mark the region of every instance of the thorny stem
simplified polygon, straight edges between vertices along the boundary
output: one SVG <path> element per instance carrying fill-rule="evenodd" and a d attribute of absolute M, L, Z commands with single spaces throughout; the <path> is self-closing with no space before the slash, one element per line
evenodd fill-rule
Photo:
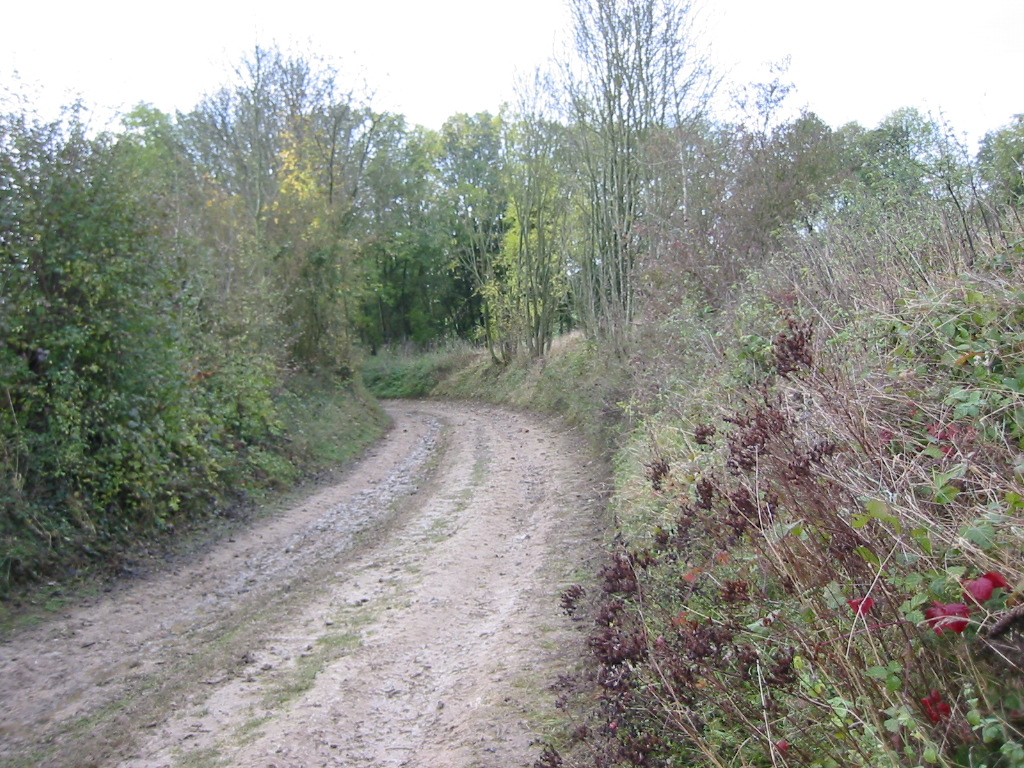
<path fill-rule="evenodd" d="M 762 710 L 765 726 L 765 734 L 770 745 L 773 742 L 770 723 L 768 715 L 768 708 L 765 696 L 763 676 L 763 672 L 759 659 L 756 663 L 757 670 L 758 683 L 762 706 Z M 776 750 L 771 746 L 769 750 L 771 757 L 773 766 L 777 765 L 776 754 Z"/>
<path fill-rule="evenodd" d="M 815 645 L 816 650 L 823 648 L 841 639 L 850 638 L 875 630 L 912 622 L 906 619 L 899 619 L 891 622 L 871 624 L 866 626 L 862 629 L 840 635 L 828 640 Z"/>

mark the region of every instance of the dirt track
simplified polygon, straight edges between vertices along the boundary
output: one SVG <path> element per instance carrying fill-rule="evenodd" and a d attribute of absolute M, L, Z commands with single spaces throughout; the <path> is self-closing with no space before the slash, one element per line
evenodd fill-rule
<path fill-rule="evenodd" d="M 492 407 L 433 403 L 394 403 L 388 408 L 396 424 L 384 441 L 338 483 L 235 536 L 202 558 L 167 573 L 152 576 L 0 644 L 0 765 L 164 767 L 168 766 L 419 766 L 524 766 L 539 754 L 537 725 L 555 698 L 547 687 L 581 650 L 584 635 L 560 612 L 559 593 L 595 565 L 602 477 L 569 433 L 520 414 Z"/>

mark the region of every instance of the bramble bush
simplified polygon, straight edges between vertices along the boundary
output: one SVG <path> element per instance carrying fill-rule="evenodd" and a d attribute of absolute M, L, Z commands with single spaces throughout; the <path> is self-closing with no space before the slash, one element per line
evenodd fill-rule
<path fill-rule="evenodd" d="M 785 316 L 771 347 L 777 357 L 775 379 L 750 386 L 747 402 L 690 425 L 689 435 L 646 460 L 632 487 L 622 489 L 619 505 L 649 510 L 647 533 L 636 535 L 602 575 L 608 602 L 601 607 L 591 645 L 599 662 L 608 740 L 607 765 L 881 765 L 1024 766 L 1024 736 L 1021 731 L 1024 609 L 1019 606 L 1021 533 L 1020 437 L 1014 414 L 1021 398 L 1004 382 L 997 404 L 967 411 L 955 397 L 968 373 L 952 340 L 945 346 L 888 347 L 887 328 L 915 323 L 912 313 L 879 322 L 875 365 L 860 368 L 837 347 L 814 341 L 811 324 Z M 1016 369 L 1024 344 L 1024 329 L 1006 329 L 986 368 Z M 944 299 L 928 317 L 937 326 L 959 316 L 960 306 Z M 1017 300 L 1008 284 L 1000 298 L 989 292 L 989 305 Z M 887 368 L 921 371 L 913 376 L 878 375 Z"/>
<path fill-rule="evenodd" d="M 618 550 L 602 574 L 591 644 L 598 704 L 560 745 L 550 745 L 537 765 L 660 766 L 944 766 L 1000 768 L 1024 766 L 1024 560 L 1024 326 L 1020 229 L 1008 215 L 995 239 L 974 232 L 971 258 L 964 256 L 962 233 L 949 231 L 948 209 L 922 202 L 913 220 L 870 206 L 871 219 L 842 213 L 825 229 L 751 274 L 731 306 L 662 313 L 648 329 L 634 369 L 637 396 L 628 407 L 640 424 L 620 458 L 614 506 L 619 523 Z M 847 239 L 874 227 L 875 255 Z M 930 210 L 933 247 L 913 253 Z"/>

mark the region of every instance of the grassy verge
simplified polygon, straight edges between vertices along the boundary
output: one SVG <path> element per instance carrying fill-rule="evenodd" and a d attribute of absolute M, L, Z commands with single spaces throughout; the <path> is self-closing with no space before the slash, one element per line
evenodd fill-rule
<path fill-rule="evenodd" d="M 288 441 L 289 457 L 299 473 L 306 476 L 337 467 L 358 457 L 367 447 L 381 436 L 387 425 L 387 417 L 374 397 L 362 386 L 354 382 L 341 385 L 323 378 L 297 374 L 277 396 Z"/>
<path fill-rule="evenodd" d="M 519 407 L 559 416 L 585 433 L 596 450 L 607 456 L 628 427 L 621 404 L 632 387 L 626 366 L 603 355 L 595 344 L 574 333 L 557 339 L 550 353 L 543 358 L 520 357 L 505 365 L 495 365 L 484 350 L 462 346 L 423 355 L 396 351 L 385 352 L 368 362 L 364 370 L 365 385 L 376 397 L 439 397 L 482 401 Z"/>
<path fill-rule="evenodd" d="M 366 386 L 376 397 L 393 399 L 425 397 L 431 395 L 442 380 L 453 371 L 471 364 L 478 356 L 478 351 L 469 345 L 453 344 L 431 352 L 417 353 L 401 349 L 385 349 L 365 360 L 362 370 L 363 380 Z"/>

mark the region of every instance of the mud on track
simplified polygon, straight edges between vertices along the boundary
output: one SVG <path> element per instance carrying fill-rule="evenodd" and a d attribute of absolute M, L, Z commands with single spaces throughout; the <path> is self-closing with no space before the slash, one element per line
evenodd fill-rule
<path fill-rule="evenodd" d="M 532 764 L 539 751 L 537 726 L 554 704 L 548 685 L 583 652 L 583 634 L 560 611 L 559 594 L 581 574 L 592 573 L 598 556 L 602 476 L 571 433 L 523 414 L 475 404 L 391 403 L 394 429 L 336 485 L 320 490 L 296 507 L 260 522 L 189 565 L 154 575 L 0 644 L 0 766 L 252 766 L 284 768 L 323 766 L 519 766 Z"/>

